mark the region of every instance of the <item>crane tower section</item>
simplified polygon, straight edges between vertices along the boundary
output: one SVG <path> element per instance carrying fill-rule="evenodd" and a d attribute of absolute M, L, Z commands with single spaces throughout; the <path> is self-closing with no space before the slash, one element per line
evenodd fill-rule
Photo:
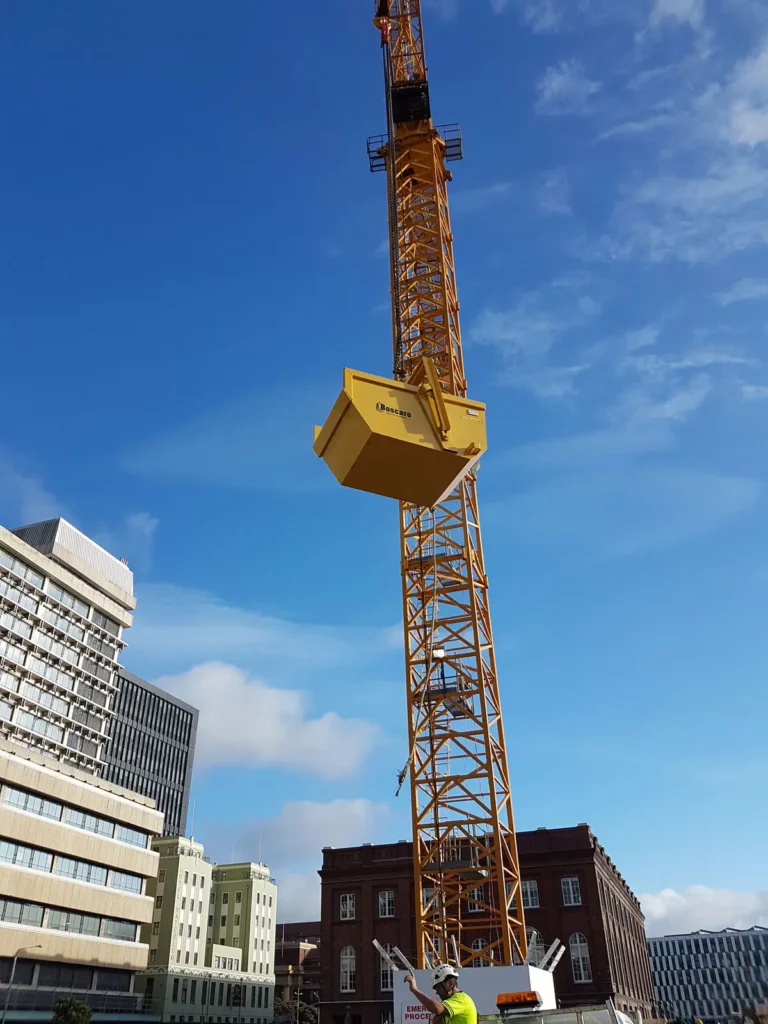
<path fill-rule="evenodd" d="M 473 471 L 434 509 L 400 504 L 400 521 L 410 755 L 405 771 L 411 779 L 417 947 L 419 966 L 451 957 L 454 939 L 462 966 L 480 958 L 489 965 L 508 965 L 525 960 L 526 946 L 518 857 L 480 525 L 476 480 Z M 387 171 L 395 376 L 406 381 L 426 356 L 434 363 L 443 392 L 467 397 L 447 187 L 452 175 L 445 164 L 461 157 L 461 137 L 456 125 L 438 130 L 432 122 L 419 0 L 379 0 L 374 23 L 381 32 L 389 132 L 368 141 L 371 170 Z M 481 934 L 487 944 L 480 950 L 471 944 Z"/>

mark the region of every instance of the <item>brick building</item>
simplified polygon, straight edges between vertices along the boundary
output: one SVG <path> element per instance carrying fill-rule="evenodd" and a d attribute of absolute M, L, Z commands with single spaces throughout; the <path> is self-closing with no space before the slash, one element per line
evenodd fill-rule
<path fill-rule="evenodd" d="M 639 1021 L 651 1017 L 653 994 L 642 912 L 635 897 L 587 825 L 571 828 L 518 833 L 524 907 L 530 943 L 544 950 L 558 937 L 568 949 L 555 972 L 556 989 L 561 1006 L 596 1004 L 612 998 L 616 1006 Z M 352 1024 L 387 1024 L 392 1018 L 392 980 L 371 943 L 375 937 L 384 947 L 397 945 L 409 959 L 415 959 L 415 932 L 413 906 L 412 843 L 401 843 L 323 850 L 321 922 L 321 1024 L 344 1024 L 348 1014 Z M 480 886 L 466 907 L 464 939 L 478 950 L 477 967 L 483 964 L 483 890 Z"/>

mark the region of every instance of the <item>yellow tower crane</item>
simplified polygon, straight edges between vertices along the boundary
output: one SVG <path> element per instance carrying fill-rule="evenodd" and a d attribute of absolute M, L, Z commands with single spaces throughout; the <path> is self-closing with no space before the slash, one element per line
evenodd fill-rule
<path fill-rule="evenodd" d="M 345 387 L 323 429 L 316 428 L 315 450 L 345 485 L 399 498 L 409 737 L 409 756 L 399 780 L 411 779 L 417 952 L 418 968 L 457 956 L 462 967 L 479 958 L 490 966 L 524 962 L 527 950 L 516 839 L 480 525 L 475 466 L 485 446 L 484 406 L 467 398 L 447 186 L 452 177 L 445 164 L 463 157 L 459 126 L 433 126 L 422 27 L 421 0 L 375 0 L 386 84 L 387 134 L 367 140 L 371 171 L 386 171 L 388 188 L 394 371 L 392 380 L 345 370 Z"/>

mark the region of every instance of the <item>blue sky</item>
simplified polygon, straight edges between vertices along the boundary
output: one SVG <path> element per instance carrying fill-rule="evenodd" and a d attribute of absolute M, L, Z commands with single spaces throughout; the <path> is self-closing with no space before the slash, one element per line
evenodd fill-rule
<path fill-rule="evenodd" d="M 194 832 L 218 858 L 257 856 L 259 842 L 280 880 L 285 917 L 315 913 L 319 847 L 408 836 L 407 798 L 394 799 L 395 777 L 406 757 L 396 508 L 385 500 L 341 490 L 311 452 L 312 426 L 328 412 L 345 365 L 385 374 L 390 364 L 384 179 L 368 173 L 364 139 L 384 129 L 379 48 L 365 0 L 341 0 L 336 5 L 78 0 L 57 4 L 10 0 L 0 47 L 0 115 L 5 157 L 0 170 L 0 291 L 4 429 L 0 438 L 0 521 L 9 526 L 61 513 L 133 566 L 139 604 L 124 663 L 202 706 L 203 716 L 194 799 Z M 523 828 L 589 822 L 646 906 L 650 930 L 768 923 L 766 697 L 768 337 L 768 17 L 762 2 L 731 0 L 424 0 L 435 120 L 463 124 L 466 160 L 456 167 L 451 196 L 470 393 L 488 403 L 492 447 L 480 470 L 484 527 L 518 824 Z"/>

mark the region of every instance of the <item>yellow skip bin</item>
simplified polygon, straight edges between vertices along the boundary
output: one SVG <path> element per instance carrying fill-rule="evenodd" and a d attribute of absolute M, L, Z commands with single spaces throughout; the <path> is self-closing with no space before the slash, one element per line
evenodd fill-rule
<path fill-rule="evenodd" d="M 324 426 L 315 428 L 314 452 L 325 461 L 341 485 L 427 507 L 433 506 L 450 493 L 471 469 L 487 448 L 486 411 L 485 404 L 453 396 L 441 391 L 432 360 L 423 359 L 407 383 L 345 369 L 344 386 Z"/>

